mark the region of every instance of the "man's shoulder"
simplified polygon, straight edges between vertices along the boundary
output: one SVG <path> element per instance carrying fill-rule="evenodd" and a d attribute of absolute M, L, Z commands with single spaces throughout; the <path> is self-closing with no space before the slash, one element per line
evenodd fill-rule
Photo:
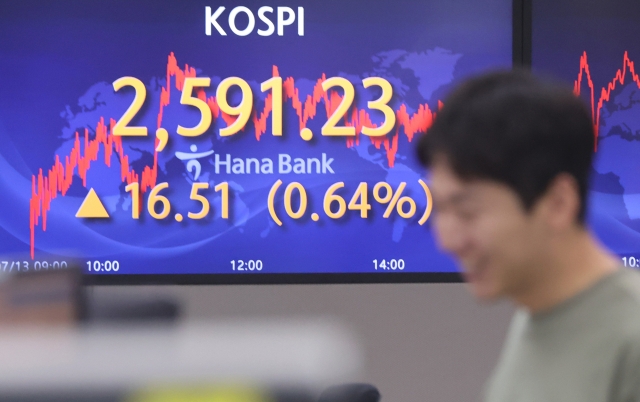
<path fill-rule="evenodd" d="M 549 312 L 536 316 L 520 309 L 514 315 L 506 342 L 517 348 L 525 344 L 532 344 L 549 348 L 558 348 L 565 351 L 585 349 L 596 349 L 606 353 L 618 353 L 622 348 L 640 358 L 640 271 L 628 268 L 622 268 L 604 278 L 587 290 Z M 568 344 L 573 345 L 565 350 Z"/>
<path fill-rule="evenodd" d="M 613 274 L 614 276 L 612 283 L 615 288 L 619 291 L 620 295 L 628 299 L 629 303 L 637 305 L 640 305 L 640 272 L 639 270 L 623 267 Z"/>
<path fill-rule="evenodd" d="M 618 313 L 621 318 L 631 318 L 640 317 L 640 271 L 628 268 L 620 268 L 619 271 L 615 272 L 602 290 L 603 302 L 606 313 L 613 314 Z M 636 324 L 640 330 L 640 320 L 629 320 L 629 324 Z"/>
<path fill-rule="evenodd" d="M 601 286 L 596 306 L 590 306 L 593 310 L 594 314 L 600 315 L 599 319 L 604 320 L 603 324 L 609 325 L 612 334 L 617 333 L 623 339 L 636 342 L 640 341 L 640 271 L 628 268 L 621 268 L 609 277 L 604 279 L 605 283 Z"/>
<path fill-rule="evenodd" d="M 531 400 L 539 400 L 542 392 L 554 394 L 553 400 L 572 401 L 625 401 L 639 395 L 640 361 L 640 272 L 626 268 L 621 268 L 586 291 L 553 310 L 541 316 L 533 316 L 525 310 L 519 309 L 514 315 L 499 363 L 487 388 L 487 401 L 512 401 L 523 395 Z"/>
<path fill-rule="evenodd" d="M 612 341 L 617 343 L 617 363 L 613 371 L 616 373 L 615 380 L 616 396 L 611 400 L 635 400 L 640 397 L 640 388 L 638 378 L 640 378 L 640 272 L 634 269 L 622 268 L 617 274 L 612 284 L 615 291 L 617 303 L 612 304 L 610 313 L 615 317 L 615 327 L 610 329 Z"/>

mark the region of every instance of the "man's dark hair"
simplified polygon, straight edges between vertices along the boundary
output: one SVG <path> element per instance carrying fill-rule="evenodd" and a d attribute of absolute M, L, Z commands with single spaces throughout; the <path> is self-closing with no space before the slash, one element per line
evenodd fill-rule
<path fill-rule="evenodd" d="M 468 80 L 451 93 L 438 113 L 433 124 L 418 143 L 418 154 L 422 163 L 429 168 L 435 156 L 442 155 L 457 175 L 464 179 L 489 179 L 504 183 L 517 192 L 527 211 L 541 197 L 557 174 L 566 173 L 574 177 L 578 185 L 581 204 L 578 219 L 579 223 L 584 223 L 589 175 L 594 147 L 594 129 L 590 114 L 583 102 L 569 89 L 540 80 L 528 72 L 518 70 L 491 73 Z"/>

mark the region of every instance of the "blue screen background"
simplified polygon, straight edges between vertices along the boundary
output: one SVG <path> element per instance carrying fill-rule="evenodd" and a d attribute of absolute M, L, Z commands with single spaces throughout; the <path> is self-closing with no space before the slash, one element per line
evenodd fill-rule
<path fill-rule="evenodd" d="M 386 77 L 395 90 L 390 105 L 397 111 L 403 103 L 411 115 L 423 104 L 437 112 L 438 103 L 459 80 L 487 69 L 511 68 L 512 30 L 511 0 L 385 1 L 333 1 L 269 4 L 247 0 L 243 2 L 162 1 L 11 2 L 3 4 L 0 16 L 0 178 L 0 251 L 8 258 L 31 261 L 30 203 L 33 177 L 53 166 L 56 155 L 62 160 L 71 152 L 77 131 L 83 144 L 85 128 L 93 140 L 98 120 L 119 119 L 132 101 L 133 90 L 114 91 L 111 83 L 122 76 L 133 76 L 145 83 L 148 97 L 131 125 L 149 127 L 150 137 L 123 139 L 124 150 L 137 174 L 152 163 L 161 88 L 166 85 L 168 55 L 173 53 L 180 68 L 195 67 L 198 76 L 211 77 L 213 85 L 204 92 L 212 97 L 220 80 L 233 75 L 248 81 L 253 90 L 255 110 L 263 110 L 265 94 L 260 91 L 260 83 L 271 77 L 275 65 L 282 77 L 293 77 L 303 100 L 322 75 L 345 77 L 355 85 L 357 108 L 364 109 L 380 92 L 361 85 L 366 76 Z M 108 260 L 120 262 L 117 274 L 147 274 L 234 273 L 230 260 L 262 260 L 262 273 L 375 273 L 373 260 L 403 259 L 405 272 L 456 272 L 453 260 L 438 251 L 429 220 L 421 227 L 417 222 L 428 202 L 418 180 L 426 176 L 414 156 L 414 141 L 400 127 L 397 153 L 392 167 L 384 147 L 377 149 L 365 135 L 349 147 L 344 138 L 323 137 L 318 134 L 327 118 L 323 104 L 307 125 L 315 134 L 313 141 L 305 142 L 299 136 L 298 118 L 289 101 L 284 106 L 284 134 L 279 138 L 271 136 L 269 119 L 267 132 L 257 141 L 252 123 L 235 136 L 222 138 L 217 134 L 223 119 L 217 119 L 206 133 L 196 138 L 180 137 L 175 131 L 178 124 L 189 127 L 198 123 L 197 109 L 180 105 L 180 94 L 171 78 L 171 103 L 164 110 L 162 125 L 170 134 L 169 146 L 158 155 L 158 182 L 168 182 L 171 188 L 163 193 L 171 202 L 171 214 L 165 220 L 154 220 L 145 211 L 138 221 L 131 218 L 131 199 L 120 176 L 120 162 L 114 155 L 110 168 L 104 162 L 104 149 L 90 166 L 85 187 L 76 170 L 69 192 L 52 200 L 44 231 L 41 218 L 34 230 L 34 260 Z M 223 158 L 271 158 L 277 164 L 278 153 L 297 158 L 332 158 L 332 174 L 251 174 L 215 173 L 212 155 L 200 160 L 202 170 L 197 180 L 175 152 L 190 152 L 193 144 L 199 152 L 212 151 Z M 322 213 L 322 198 L 328 186 L 341 180 L 346 186 L 339 192 L 348 202 L 360 182 L 369 183 L 370 217 L 363 220 L 355 210 L 335 221 Z M 284 224 L 277 227 L 267 210 L 268 191 L 278 178 L 286 185 L 296 180 L 305 186 L 309 200 L 308 213 L 298 221 L 285 217 L 281 189 L 275 207 Z M 296 23 L 286 28 L 284 36 L 260 37 L 255 30 L 264 28 L 256 13 L 260 6 L 305 7 L 305 36 L 297 36 Z M 394 213 L 383 219 L 384 206 L 372 200 L 371 187 L 382 180 L 394 187 L 406 181 L 405 194 L 416 199 L 417 216 L 406 220 Z M 211 191 L 202 193 L 211 203 L 212 213 L 200 221 L 172 219 L 174 212 L 199 211 L 199 204 L 188 199 L 193 181 L 210 183 Z M 246 37 L 232 35 L 226 18 L 236 5 L 247 6 L 256 16 L 256 29 Z M 75 219 L 75 214 L 91 187 L 96 191 L 109 213 L 110 219 Z M 218 20 L 229 35 L 205 35 L 205 5 L 215 9 L 222 5 L 228 8 Z M 222 182 L 229 182 L 231 219 L 223 220 L 219 214 L 220 198 L 212 187 Z M 312 210 L 321 214 L 318 223 L 308 218 Z M 248 21 L 240 14 L 236 23 L 243 28 Z M 375 123 L 382 122 L 382 115 L 370 112 Z"/>
<path fill-rule="evenodd" d="M 586 60 L 594 90 L 594 113 L 598 110 L 597 103 L 603 98 L 599 124 L 597 124 L 598 140 L 592 174 L 592 186 L 589 196 L 589 225 L 604 244 L 629 262 L 628 258 L 633 256 L 632 266 L 637 266 L 636 260 L 640 255 L 640 181 L 637 176 L 640 171 L 640 86 L 633 78 L 634 61 L 640 61 L 640 46 L 636 39 L 640 33 L 640 4 L 631 0 L 597 1 L 584 1 L 568 0 L 554 1 L 544 0 L 533 2 L 532 68 L 535 72 L 551 76 L 573 86 L 581 70 L 581 59 Z M 590 108 L 592 102 L 586 71 L 584 68 L 580 88 L 580 95 Z M 611 85 L 608 101 L 601 93 Z M 618 73 L 621 79 L 624 72 L 624 81 L 615 78 Z"/>

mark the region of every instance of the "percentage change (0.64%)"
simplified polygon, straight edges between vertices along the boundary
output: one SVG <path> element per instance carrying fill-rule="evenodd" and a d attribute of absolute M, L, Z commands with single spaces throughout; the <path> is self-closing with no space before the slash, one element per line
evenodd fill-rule
<path fill-rule="evenodd" d="M 342 195 L 336 193 L 345 186 L 345 182 L 337 182 L 328 187 L 324 195 L 322 203 L 324 214 L 331 219 L 340 219 L 346 214 L 348 210 L 359 211 L 361 218 L 368 218 L 372 206 L 369 200 L 369 185 L 366 181 L 360 183 L 348 203 Z M 405 219 L 413 218 L 417 212 L 417 205 L 414 199 L 408 195 L 403 195 L 407 182 L 400 182 L 395 191 L 390 184 L 385 182 L 379 182 L 373 185 L 372 194 L 376 202 L 386 207 L 382 217 L 389 218 L 394 211 L 401 217 Z M 293 219 L 299 219 L 307 215 L 308 197 L 305 187 L 300 182 L 292 182 L 285 187 L 283 202 L 286 215 Z M 277 180 L 270 189 L 268 200 L 269 213 L 276 224 L 282 227 L 283 223 L 276 212 L 275 201 L 278 191 L 283 184 L 282 180 Z M 418 224 L 423 225 L 428 219 L 432 210 L 432 198 L 431 193 L 426 183 L 420 178 L 419 183 L 424 191 L 426 201 L 426 205 Z M 313 212 L 310 217 L 315 221 L 319 221 L 319 213 Z M 294 207 L 294 193 L 298 197 Z"/>

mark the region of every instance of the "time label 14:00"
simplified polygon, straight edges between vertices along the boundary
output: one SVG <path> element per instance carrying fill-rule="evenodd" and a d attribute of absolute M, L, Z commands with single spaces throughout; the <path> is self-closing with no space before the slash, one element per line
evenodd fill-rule
<path fill-rule="evenodd" d="M 404 259 L 384 259 L 380 260 L 374 259 L 373 262 L 374 268 L 376 271 L 381 270 L 385 270 L 394 271 L 399 270 L 401 271 L 405 269 L 405 263 Z"/>
<path fill-rule="evenodd" d="M 400 182 L 395 189 L 388 183 L 384 182 L 375 183 L 370 190 L 368 182 L 360 182 L 353 193 L 345 189 L 345 182 L 338 182 L 330 185 L 325 192 L 321 203 L 323 215 L 331 219 L 340 219 L 349 211 L 356 211 L 361 218 L 369 218 L 372 207 L 371 196 L 377 204 L 386 206 L 382 218 L 390 218 L 393 214 L 408 220 L 420 214 L 418 222 L 422 226 L 430 216 L 432 208 L 432 199 L 429 189 L 423 181 L 418 181 L 424 191 L 426 199 L 425 209 L 419 213 L 416 201 L 409 195 L 403 195 L 408 183 Z M 289 218 L 296 220 L 308 216 L 316 223 L 320 218 L 320 213 L 308 211 L 308 194 L 304 186 L 298 182 L 293 182 L 285 186 L 283 197 L 284 211 Z M 156 185 L 150 192 L 147 199 L 146 208 L 151 217 L 158 220 L 168 218 L 172 209 L 170 200 L 159 192 L 169 188 L 169 183 L 164 182 Z M 208 182 L 193 182 L 189 198 L 201 205 L 200 210 L 195 212 L 187 211 L 187 217 L 193 220 L 199 220 L 208 216 L 211 210 L 210 201 L 201 193 L 211 188 Z M 278 179 L 271 187 L 266 202 L 271 217 L 277 225 L 282 226 L 283 222 L 276 209 L 276 196 L 283 183 Z M 219 214 L 222 219 L 229 219 L 229 186 L 227 182 L 221 182 L 214 187 L 215 192 L 220 194 L 220 209 Z M 139 219 L 142 208 L 140 186 L 138 182 L 133 182 L 124 188 L 132 195 L 132 219 Z M 175 221 L 182 222 L 184 217 L 180 211 L 174 214 Z"/>

